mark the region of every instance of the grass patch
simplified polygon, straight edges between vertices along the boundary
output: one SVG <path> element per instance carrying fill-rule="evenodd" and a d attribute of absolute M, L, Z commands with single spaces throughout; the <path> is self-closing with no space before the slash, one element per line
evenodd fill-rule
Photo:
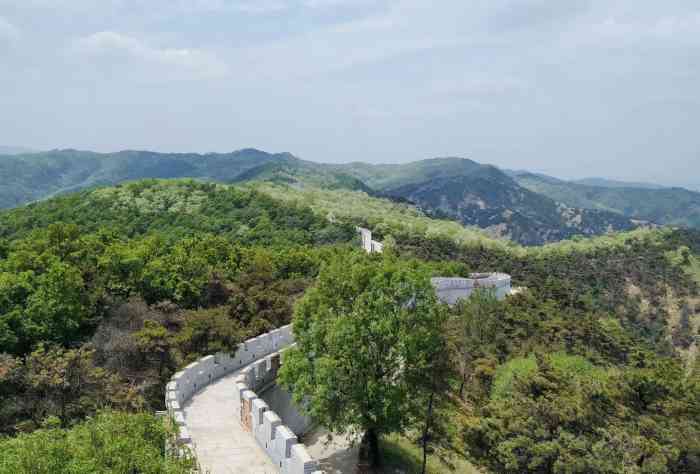
<path fill-rule="evenodd" d="M 538 365 L 533 354 L 527 357 L 515 358 L 500 366 L 496 372 L 491 394 L 491 399 L 502 399 L 509 395 L 517 378 L 527 378 L 536 371 Z M 574 379 L 588 378 L 603 381 L 608 379 L 608 373 L 606 369 L 596 366 L 584 357 L 558 352 L 549 355 L 549 361 L 554 369 Z"/>
<path fill-rule="evenodd" d="M 383 438 L 380 443 L 381 452 L 383 457 L 384 469 L 384 474 L 416 474 L 421 472 L 422 460 L 422 451 L 420 446 L 403 436 L 397 435 L 391 435 Z M 466 459 L 455 454 L 451 458 L 444 462 L 436 456 L 428 455 L 427 472 L 431 474 L 460 473 L 458 474 L 480 474 L 481 472 Z"/>

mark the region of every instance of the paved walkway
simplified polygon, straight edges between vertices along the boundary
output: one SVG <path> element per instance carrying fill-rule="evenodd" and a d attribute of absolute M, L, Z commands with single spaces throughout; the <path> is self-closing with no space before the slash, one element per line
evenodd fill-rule
<path fill-rule="evenodd" d="M 359 443 L 353 443 L 349 436 L 329 435 L 328 431 L 319 427 L 304 436 L 304 442 L 310 455 L 319 461 L 320 468 L 327 474 L 353 474 L 357 472 Z"/>
<path fill-rule="evenodd" d="M 242 429 L 236 414 L 234 399 L 234 377 L 241 371 L 236 371 L 209 385 L 195 395 L 185 404 L 184 409 L 187 426 L 193 440 L 197 457 L 204 473 L 217 474 L 278 474 L 279 471 L 266 454 L 258 445 L 253 436 Z"/>

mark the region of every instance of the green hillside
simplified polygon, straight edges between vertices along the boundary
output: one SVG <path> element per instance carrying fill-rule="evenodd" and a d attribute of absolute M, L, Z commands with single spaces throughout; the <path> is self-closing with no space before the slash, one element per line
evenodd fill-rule
<path fill-rule="evenodd" d="M 526 189 L 497 168 L 461 158 L 439 158 L 398 165 L 371 165 L 356 163 L 335 167 L 356 177 L 387 196 L 412 202 L 432 216 L 453 219 L 465 225 L 481 227 L 495 237 L 504 237 L 525 245 L 539 245 L 568 238 L 577 235 L 599 235 L 612 231 L 622 231 L 634 229 L 637 225 L 623 216 L 602 210 L 586 210 L 560 205 L 549 197 Z"/>
<path fill-rule="evenodd" d="M 485 229 L 491 236 L 508 238 L 521 244 L 538 245 L 579 235 L 587 236 L 634 229 L 638 224 L 635 220 L 674 224 L 700 225 L 700 207 L 696 201 L 700 193 L 670 189 L 655 190 L 626 188 L 598 188 L 566 183 L 540 176 L 530 179 L 522 174 L 515 180 L 495 167 L 460 158 L 437 158 L 402 164 L 373 165 L 364 163 L 337 165 L 307 162 L 287 153 L 271 154 L 251 149 L 224 154 L 159 153 L 143 151 L 128 151 L 104 154 L 71 150 L 64 150 L 0 157 L 0 207 L 13 207 L 58 194 L 145 178 L 186 178 L 223 183 L 262 182 L 311 186 L 315 188 L 356 190 L 416 204 L 428 216 L 455 220 L 464 225 Z"/>
<path fill-rule="evenodd" d="M 638 225 L 620 214 L 599 210 L 588 210 L 564 206 L 547 197 L 528 190 L 494 167 L 459 158 L 436 158 L 406 164 L 384 165 L 372 165 L 364 163 L 353 163 L 346 165 L 321 165 L 298 161 L 280 165 L 270 164 L 242 175 L 240 180 L 270 181 L 281 184 L 308 186 L 315 188 L 360 190 L 372 195 L 382 195 L 399 202 L 408 202 L 417 205 L 425 215 L 440 219 L 451 219 L 469 227 L 477 227 L 485 230 L 493 237 L 504 237 L 525 245 L 538 245 L 568 238 L 577 235 L 600 235 L 608 232 L 634 229 Z"/>
<path fill-rule="evenodd" d="M 348 189 L 325 189 L 298 182 L 228 185 L 186 180 L 145 180 L 63 195 L 0 213 L 0 432 L 8 436 L 0 445 L 11 457 L 0 462 L 0 472 L 39 472 L 89 473 L 123 465 L 144 472 L 180 472 L 185 468 L 159 451 L 165 433 L 151 413 L 163 409 L 163 386 L 176 371 L 202 355 L 232 350 L 239 342 L 285 324 L 300 314 L 319 320 L 319 325 L 295 325 L 300 331 L 320 329 L 333 318 L 341 318 L 321 357 L 340 352 L 348 368 L 360 360 L 379 360 L 382 371 L 357 373 L 383 378 L 376 387 L 392 387 L 389 394 L 374 388 L 372 398 L 388 408 L 394 428 L 380 435 L 386 463 L 399 469 L 420 463 L 421 414 L 432 392 L 436 416 L 430 431 L 428 457 L 432 472 L 450 473 L 474 463 L 481 472 L 559 472 L 557 463 L 581 465 L 580 472 L 625 473 L 640 465 L 650 472 L 692 473 L 698 466 L 700 372 L 694 358 L 700 303 L 696 281 L 700 236 L 687 230 L 651 229 L 532 247 L 491 239 L 481 231 L 463 227 L 454 221 L 434 219 L 412 205 Z M 453 309 L 432 306 L 429 276 L 464 276 L 473 271 L 508 271 L 521 293 L 500 303 L 479 297 Z M 398 372 L 384 373 L 385 353 L 395 362 L 401 350 L 412 350 L 411 384 L 395 385 Z M 388 245 L 385 255 L 366 255 L 360 248 L 354 225 L 367 225 Z M 357 342 L 353 337 L 377 337 L 381 332 L 387 339 L 377 347 Z M 413 298 L 413 288 L 422 292 L 421 306 L 391 302 Z M 396 325 L 410 311 L 423 324 Z M 117 434 L 124 439 L 120 449 L 102 449 Z M 631 453 L 610 439 L 627 439 L 638 447 Z M 446 363 L 436 372 L 431 365 L 436 359 Z M 351 377 L 346 388 L 358 390 L 358 383 Z M 344 391 L 331 398 L 341 404 Z M 411 344 L 391 344 L 402 337 Z M 436 323 L 426 327 L 427 313 Z M 599 457 L 603 445 L 611 455 Z"/>
<path fill-rule="evenodd" d="M 527 173 L 516 176 L 517 182 L 525 188 L 549 197 L 568 206 L 614 212 L 632 219 L 649 221 L 660 224 L 679 225 L 700 228 L 700 193 L 680 188 L 670 188 L 654 189 L 635 187 L 594 186 L 549 178 Z"/>
<path fill-rule="evenodd" d="M 375 165 L 364 163 L 353 163 L 335 166 L 334 168 L 355 176 L 374 189 L 383 191 L 400 187 L 405 185 L 418 183 L 432 180 L 457 176 L 468 175 L 485 166 L 470 160 L 459 158 L 434 158 L 403 164 L 383 164 Z"/>
<path fill-rule="evenodd" d="M 55 150 L 46 152 L 0 157 L 0 208 L 12 207 L 60 193 L 70 192 L 89 187 L 109 185 L 131 180 L 147 178 L 197 178 L 224 182 L 236 179 L 241 173 L 268 163 L 280 163 L 296 160 L 289 153 L 269 154 L 255 149 L 246 149 L 231 153 L 219 154 L 158 153 L 143 151 L 125 151 L 107 154 L 73 150 Z"/>

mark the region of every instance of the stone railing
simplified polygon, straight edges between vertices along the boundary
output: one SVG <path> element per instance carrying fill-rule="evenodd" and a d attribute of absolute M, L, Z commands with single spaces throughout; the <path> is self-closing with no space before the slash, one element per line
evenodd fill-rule
<path fill-rule="evenodd" d="M 372 233 L 369 229 L 358 227 L 356 227 L 357 232 L 359 232 L 361 237 L 361 244 L 363 249 L 368 253 L 382 253 L 384 245 L 380 242 L 376 241 L 372 239 Z"/>
<path fill-rule="evenodd" d="M 242 427 L 254 436 L 259 445 L 268 455 L 283 474 L 320 474 L 318 462 L 311 457 L 303 444 L 298 442 L 297 436 L 306 432 L 311 426 L 311 420 L 296 412 L 291 405 L 291 398 L 284 401 L 288 406 L 287 412 L 294 411 L 295 413 L 289 415 L 293 422 L 293 427 L 287 426 L 277 413 L 258 395 L 273 383 L 277 375 L 280 365 L 280 353 L 274 353 L 245 368 L 236 378 L 236 388 L 235 392 L 236 406 L 241 408 L 238 412 Z"/>
<path fill-rule="evenodd" d="M 188 450 L 194 455 L 194 446 L 188 430 L 183 406 L 194 394 L 219 378 L 243 368 L 236 380 L 237 389 L 231 395 L 240 409 L 233 415 L 239 417 L 244 430 L 249 431 L 283 474 L 322 474 L 318 470 L 318 463 L 310 457 L 303 444 L 299 444 L 296 436 L 253 390 L 261 391 L 274 382 L 280 365 L 280 351 L 293 344 L 292 326 L 289 325 L 243 342 L 234 355 L 220 353 L 204 357 L 194 362 L 175 374 L 167 385 L 165 399 L 168 414 L 177 426 L 177 444 L 180 451 Z M 305 430 L 311 421 L 299 422 L 306 419 L 299 414 L 294 421 L 296 426 Z"/>
<path fill-rule="evenodd" d="M 501 300 L 511 293 L 511 276 L 501 273 L 476 273 L 470 275 L 470 278 L 432 278 L 431 282 L 440 301 L 452 305 L 456 304 L 459 300 L 467 298 L 477 289 L 488 289 L 493 290 L 497 299 Z"/>

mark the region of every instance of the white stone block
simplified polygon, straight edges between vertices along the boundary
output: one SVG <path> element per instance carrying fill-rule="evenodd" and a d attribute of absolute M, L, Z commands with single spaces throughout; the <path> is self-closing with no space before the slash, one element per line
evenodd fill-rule
<path fill-rule="evenodd" d="M 282 421 L 278 415 L 273 411 L 269 410 L 264 413 L 263 418 L 263 422 L 266 438 L 271 441 L 275 439 L 275 431 L 276 427 L 282 425 Z"/>
<path fill-rule="evenodd" d="M 274 449 L 274 454 L 277 466 L 282 469 L 281 470 L 285 468 L 287 461 L 291 456 L 291 449 L 293 445 L 297 444 L 297 437 L 284 425 L 276 426 L 275 433 L 275 437 L 273 441 Z"/>
<path fill-rule="evenodd" d="M 187 426 L 180 426 L 178 430 L 178 439 L 177 437 L 178 444 L 188 444 L 192 442 L 192 439 L 190 434 L 186 427 Z"/>
<path fill-rule="evenodd" d="M 259 398 L 257 398 L 252 400 L 252 408 L 251 413 L 253 422 L 253 426 L 255 430 L 263 426 L 263 416 L 266 411 L 269 410 L 269 407 L 265 401 Z"/>
<path fill-rule="evenodd" d="M 186 426 L 186 423 L 184 413 L 181 411 L 175 411 L 173 414 L 173 419 L 176 425 L 181 426 Z"/>
<path fill-rule="evenodd" d="M 313 472 L 318 470 L 318 462 L 311 457 L 303 444 L 296 444 L 291 447 L 291 455 L 288 464 L 288 472 L 291 474 L 310 474 Z"/>
<path fill-rule="evenodd" d="M 172 416 L 174 412 L 182 410 L 181 409 L 181 404 L 176 400 L 170 400 L 167 405 L 168 411 L 171 415 Z"/>

